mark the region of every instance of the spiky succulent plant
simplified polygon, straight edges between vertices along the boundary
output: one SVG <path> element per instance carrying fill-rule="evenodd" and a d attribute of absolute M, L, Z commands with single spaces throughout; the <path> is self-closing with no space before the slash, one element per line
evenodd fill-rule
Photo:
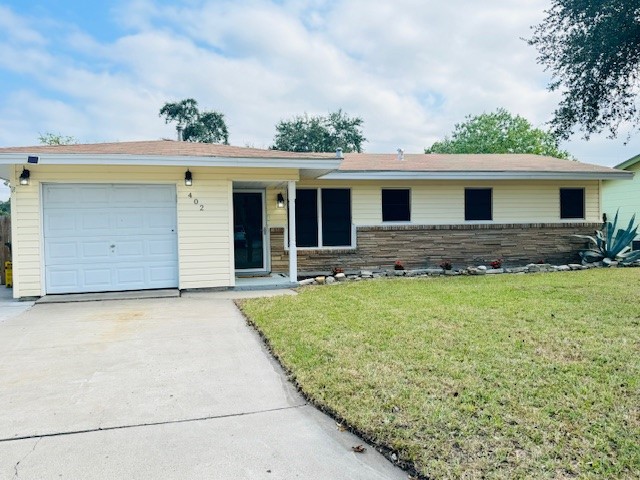
<path fill-rule="evenodd" d="M 595 236 L 585 235 L 573 235 L 576 237 L 587 239 L 590 243 L 588 248 L 579 252 L 583 261 L 591 263 L 601 261 L 607 259 L 627 265 L 640 259 L 640 251 L 631 251 L 631 244 L 636 237 L 638 226 L 634 226 L 635 218 L 635 213 L 632 217 L 626 229 L 617 229 L 618 211 L 617 211 L 613 222 L 604 222 L 601 230 L 596 230 Z"/>

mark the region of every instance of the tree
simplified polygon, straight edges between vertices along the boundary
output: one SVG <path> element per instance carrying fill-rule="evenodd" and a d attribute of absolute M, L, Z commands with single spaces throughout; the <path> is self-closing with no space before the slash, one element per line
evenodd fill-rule
<path fill-rule="evenodd" d="M 181 139 L 185 141 L 208 143 L 219 143 L 228 144 L 228 129 L 222 113 L 215 111 L 199 111 L 196 100 L 189 98 L 173 103 L 168 102 L 160 109 L 159 116 L 165 116 L 165 123 L 173 122 L 177 122 L 176 130 Z"/>
<path fill-rule="evenodd" d="M 456 124 L 450 138 L 446 137 L 442 141 L 433 143 L 429 148 L 425 149 L 425 153 L 526 153 L 551 156 L 558 158 L 569 158 L 569 153 L 558 148 L 558 141 L 554 135 L 543 130 L 533 127 L 529 121 L 518 115 L 512 115 L 506 109 L 500 108 L 493 113 L 486 113 L 476 116 L 467 115 L 464 123 Z"/>
<path fill-rule="evenodd" d="M 65 136 L 60 133 L 56 134 L 49 132 L 44 133 L 46 134 L 39 134 L 38 139 L 41 144 L 50 145 L 64 145 L 79 144 L 77 138 L 70 136 Z"/>
<path fill-rule="evenodd" d="M 4 201 L 0 201 L 0 216 L 6 215 L 10 215 L 10 200 Z"/>
<path fill-rule="evenodd" d="M 289 120 L 282 120 L 276 126 L 276 134 L 274 138 L 274 144 L 271 148 L 277 150 L 299 152 L 332 152 L 339 148 L 346 152 L 362 152 L 362 145 L 366 140 L 361 129 L 364 120 L 359 117 L 350 117 L 340 109 L 326 116 L 308 116 L 305 112 L 304 116 L 296 116 Z"/>
<path fill-rule="evenodd" d="M 578 125 L 586 138 L 607 129 L 611 137 L 615 137 L 621 123 L 628 122 L 634 127 L 638 126 L 640 119 L 637 103 L 640 68 L 640 0 L 552 0 L 552 5 L 542 23 L 533 27 L 535 35 L 527 42 L 539 50 L 538 62 L 553 74 L 548 89 L 562 91 L 562 98 L 551 122 L 552 131 L 561 139 L 567 139 Z"/>

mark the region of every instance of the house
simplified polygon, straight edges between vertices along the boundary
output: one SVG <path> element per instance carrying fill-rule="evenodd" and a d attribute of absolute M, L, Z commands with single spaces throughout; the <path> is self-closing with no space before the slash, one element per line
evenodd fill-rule
<path fill-rule="evenodd" d="M 389 269 L 399 259 L 408 267 L 434 266 L 446 259 L 459 266 L 501 258 L 508 264 L 537 261 L 570 261 L 583 244 L 570 234 L 591 232 L 601 221 L 601 181 L 631 179 L 632 173 L 594 165 L 532 155 L 347 154 L 297 153 L 165 140 L 77 145 L 0 148 L 0 176 L 10 181 L 12 194 L 14 297 L 36 297 L 48 294 L 166 288 L 193 289 L 234 287 L 238 274 L 280 272 L 295 281 L 297 277 L 338 267 L 345 269 Z"/>
<path fill-rule="evenodd" d="M 640 154 L 618 165 L 614 168 L 633 173 L 634 176 L 632 181 L 610 180 L 603 182 L 603 211 L 611 222 L 616 214 L 619 210 L 618 228 L 626 228 L 632 216 L 636 214 L 636 224 L 640 223 L 640 173 Z M 633 243 L 633 250 L 640 250 L 640 234 Z"/>

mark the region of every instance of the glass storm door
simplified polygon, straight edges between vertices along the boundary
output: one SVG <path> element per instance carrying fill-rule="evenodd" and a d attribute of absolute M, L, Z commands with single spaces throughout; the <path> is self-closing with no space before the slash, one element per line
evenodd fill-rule
<path fill-rule="evenodd" d="M 234 217 L 235 270 L 262 271 L 266 269 L 265 263 L 264 212 L 264 191 L 235 191 L 233 195 Z"/>

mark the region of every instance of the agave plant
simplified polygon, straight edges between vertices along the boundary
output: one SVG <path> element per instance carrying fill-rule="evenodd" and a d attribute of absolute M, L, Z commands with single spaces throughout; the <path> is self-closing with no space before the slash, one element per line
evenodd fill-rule
<path fill-rule="evenodd" d="M 613 222 L 604 222 L 601 230 L 596 230 L 595 236 L 583 235 L 574 235 L 574 236 L 587 239 L 590 243 L 589 248 L 581 251 L 579 253 L 583 261 L 591 263 L 608 259 L 612 261 L 617 261 L 624 265 L 632 263 L 640 259 L 640 251 L 630 251 L 632 241 L 635 239 L 638 226 L 634 227 L 635 217 L 635 213 L 632 217 L 626 229 L 617 229 L 618 211 L 617 211 Z"/>

